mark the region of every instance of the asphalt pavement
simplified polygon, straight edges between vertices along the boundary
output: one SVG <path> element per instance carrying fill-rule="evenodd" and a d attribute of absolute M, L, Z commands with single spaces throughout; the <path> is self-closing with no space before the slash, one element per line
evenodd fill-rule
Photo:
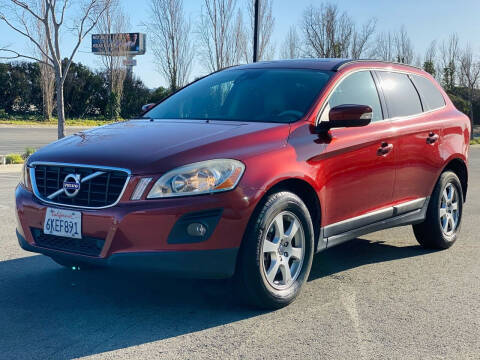
<path fill-rule="evenodd" d="M 451 249 L 443 251 L 427 251 L 418 246 L 409 226 L 378 232 L 328 250 L 315 256 L 310 278 L 296 302 L 282 310 L 267 312 L 244 307 L 231 294 L 229 281 L 172 280 L 153 274 L 141 274 L 108 270 L 76 271 L 64 269 L 46 257 L 25 252 L 18 247 L 15 232 L 13 192 L 18 179 L 18 173 L 0 171 L 0 359 L 65 359 L 76 358 L 109 359 L 423 359 L 480 359 L 480 180 L 480 149 L 471 149 L 469 191 L 460 238 Z"/>
<path fill-rule="evenodd" d="M 0 125 L 0 155 L 6 155 L 12 153 L 24 153 L 27 147 L 32 147 L 38 150 L 40 148 L 58 139 L 57 128 L 48 126 L 36 127 L 31 127 L 25 126 L 19 127 Z M 79 127 L 70 127 L 66 129 L 66 134 L 70 135 L 84 129 Z"/>

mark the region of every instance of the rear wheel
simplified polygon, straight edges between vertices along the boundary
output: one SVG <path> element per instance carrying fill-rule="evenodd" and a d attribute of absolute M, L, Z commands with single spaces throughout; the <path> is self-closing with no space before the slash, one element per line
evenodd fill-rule
<path fill-rule="evenodd" d="M 413 230 L 418 242 L 423 246 L 428 248 L 445 249 L 453 245 L 457 239 L 461 224 L 463 205 L 463 195 L 461 183 L 457 175 L 450 171 L 442 173 L 436 185 L 429 204 L 425 221 L 421 224 L 413 225 Z"/>
<path fill-rule="evenodd" d="M 300 198 L 291 192 L 279 192 L 270 196 L 257 214 L 247 230 L 239 260 L 236 274 L 237 286 L 244 298 L 253 305 L 265 308 L 280 308 L 289 304 L 297 297 L 303 284 L 307 280 L 311 267 L 314 247 L 312 222 L 307 208 Z"/>

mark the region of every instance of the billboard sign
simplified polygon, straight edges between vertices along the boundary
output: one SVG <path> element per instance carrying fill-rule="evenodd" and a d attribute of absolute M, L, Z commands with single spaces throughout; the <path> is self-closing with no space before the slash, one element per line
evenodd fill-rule
<path fill-rule="evenodd" d="M 115 55 L 119 56 L 126 55 L 144 55 L 146 50 L 145 43 L 146 34 L 140 33 L 119 33 L 115 34 L 92 34 L 92 53 L 99 55 Z"/>

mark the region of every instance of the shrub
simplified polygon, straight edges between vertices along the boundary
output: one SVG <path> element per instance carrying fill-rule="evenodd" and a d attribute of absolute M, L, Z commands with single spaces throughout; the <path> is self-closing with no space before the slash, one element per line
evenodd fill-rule
<path fill-rule="evenodd" d="M 24 163 L 24 160 L 20 154 L 10 154 L 6 156 L 6 164 L 20 164 Z"/>
<path fill-rule="evenodd" d="M 25 153 L 22 155 L 23 159 L 27 159 L 28 157 L 34 153 L 35 153 L 36 149 L 31 147 L 27 147 L 25 150 Z"/>

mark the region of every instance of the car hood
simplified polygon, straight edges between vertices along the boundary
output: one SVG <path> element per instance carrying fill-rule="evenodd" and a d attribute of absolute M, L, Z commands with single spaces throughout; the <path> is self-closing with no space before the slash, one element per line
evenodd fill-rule
<path fill-rule="evenodd" d="M 263 137 L 265 146 L 279 146 L 287 140 L 289 124 L 221 121 L 179 120 L 133 120 L 95 128 L 77 133 L 43 147 L 29 158 L 29 165 L 33 162 L 57 162 L 61 163 L 116 167 L 128 169 L 134 174 L 143 174 L 164 172 L 176 167 L 189 163 L 213 158 L 228 157 L 240 159 L 246 155 L 245 146 L 251 144 L 256 151 L 266 150 L 258 147 Z"/>

